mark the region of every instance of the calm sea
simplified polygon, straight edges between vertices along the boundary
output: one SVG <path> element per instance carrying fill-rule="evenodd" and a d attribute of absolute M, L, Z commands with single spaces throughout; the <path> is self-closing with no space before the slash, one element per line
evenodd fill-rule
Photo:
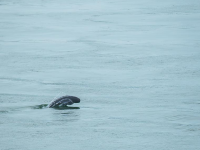
<path fill-rule="evenodd" d="M 82 150 L 199 150 L 200 144 L 200 42 L 200 4 L 198 0 L 170 0 L 166 1 L 154 0 L 142 0 L 138 1 L 124 0 L 35 0 L 0 0 L 0 136 L 0 150 L 34 150 L 38 149 L 45 150 Z M 73 95 L 81 98 L 81 103 L 72 105 L 69 109 L 56 109 L 44 107 L 52 100 L 62 95 Z"/>

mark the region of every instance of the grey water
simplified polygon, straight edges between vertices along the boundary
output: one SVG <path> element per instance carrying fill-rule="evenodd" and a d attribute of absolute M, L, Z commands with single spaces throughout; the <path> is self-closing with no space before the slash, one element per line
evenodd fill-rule
<path fill-rule="evenodd" d="M 119 150 L 199 150 L 200 144 L 200 21 L 200 0 L 170 0 L 166 1 L 156 0 L 142 0 L 138 1 L 124 0 L 35 0 L 0 0 L 0 150 L 34 150 L 39 149 L 46 150 L 65 149 L 78 150 L 82 149 L 91 150 Z M 64 95 L 72 95 L 80 98 L 82 102 L 62 109 L 46 108 L 53 99 Z"/>

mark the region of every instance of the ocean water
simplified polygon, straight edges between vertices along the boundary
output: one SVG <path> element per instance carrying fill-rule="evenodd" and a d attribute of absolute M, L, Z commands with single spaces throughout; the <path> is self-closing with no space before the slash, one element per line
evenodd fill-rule
<path fill-rule="evenodd" d="M 34 150 L 39 149 L 46 150 L 65 149 L 78 150 L 82 149 L 89 150 L 119 150 L 199 150 L 200 144 L 200 21 L 200 0 L 170 0 L 166 1 L 154 0 L 142 0 L 138 1 L 124 0 L 35 0 L 0 0 L 0 136 L 0 150 Z M 72 105 L 69 109 L 56 109 L 44 107 L 52 100 L 62 95 L 73 95 L 81 98 L 81 103 Z"/>

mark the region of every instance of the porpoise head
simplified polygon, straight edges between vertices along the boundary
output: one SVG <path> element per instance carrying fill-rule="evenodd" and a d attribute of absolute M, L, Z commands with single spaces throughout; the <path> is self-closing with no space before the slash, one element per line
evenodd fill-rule
<path fill-rule="evenodd" d="M 80 103 L 80 99 L 78 97 L 72 96 L 68 96 L 68 98 L 70 98 L 73 102 L 74 103 Z"/>

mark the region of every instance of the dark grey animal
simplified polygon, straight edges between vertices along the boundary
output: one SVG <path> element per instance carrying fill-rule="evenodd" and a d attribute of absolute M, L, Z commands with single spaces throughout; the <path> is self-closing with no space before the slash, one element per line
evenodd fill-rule
<path fill-rule="evenodd" d="M 63 96 L 59 98 L 58 98 L 51 102 L 48 106 L 50 108 L 57 107 L 61 107 L 69 105 L 72 105 L 74 103 L 80 103 L 80 99 L 78 97 L 72 96 Z"/>

